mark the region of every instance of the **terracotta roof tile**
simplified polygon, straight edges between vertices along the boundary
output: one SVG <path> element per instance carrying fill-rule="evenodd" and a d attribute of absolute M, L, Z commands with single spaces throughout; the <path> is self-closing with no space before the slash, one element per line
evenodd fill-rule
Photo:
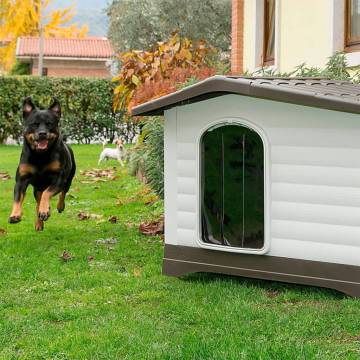
<path fill-rule="evenodd" d="M 105 37 L 86 37 L 88 38 L 76 39 L 46 38 L 44 44 L 44 57 L 61 57 L 84 58 L 111 58 L 114 54 L 114 50 L 113 50 L 109 40 Z M 34 57 L 39 55 L 39 37 L 20 37 L 18 40 L 16 55 L 23 57 Z"/>

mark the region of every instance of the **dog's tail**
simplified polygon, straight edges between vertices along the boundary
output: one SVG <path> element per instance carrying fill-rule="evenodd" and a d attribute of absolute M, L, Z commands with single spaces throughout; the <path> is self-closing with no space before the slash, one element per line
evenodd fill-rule
<path fill-rule="evenodd" d="M 103 146 L 103 151 L 105 147 L 107 143 L 107 142 L 105 139 L 102 144 Z"/>

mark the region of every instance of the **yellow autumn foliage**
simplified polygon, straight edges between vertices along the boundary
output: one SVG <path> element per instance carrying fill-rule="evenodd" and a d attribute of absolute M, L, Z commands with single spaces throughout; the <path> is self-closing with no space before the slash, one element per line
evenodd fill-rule
<path fill-rule="evenodd" d="M 48 11 L 51 0 L 0 0 L 0 40 L 7 40 L 10 42 L 4 47 L 0 48 L 0 64 L 5 70 L 9 70 L 15 62 L 15 52 L 17 39 L 22 36 L 39 36 L 40 30 L 40 20 L 42 15 L 42 21 L 44 28 L 45 37 L 78 38 L 84 37 L 88 33 L 88 28 L 85 24 L 82 28 L 78 28 L 75 24 L 65 26 L 74 17 L 74 11 L 72 6 L 59 10 Z"/>

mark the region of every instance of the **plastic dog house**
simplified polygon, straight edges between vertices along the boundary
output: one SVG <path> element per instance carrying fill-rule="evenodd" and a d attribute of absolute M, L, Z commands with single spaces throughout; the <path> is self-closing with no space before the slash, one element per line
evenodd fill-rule
<path fill-rule="evenodd" d="M 354 296 L 360 295 L 360 86 L 345 82 L 320 79 L 270 79 L 215 76 L 190 87 L 133 108 L 133 115 L 165 115 L 165 250 L 163 264 L 163 274 L 178 276 L 192 272 L 212 272 L 332 288 Z"/>

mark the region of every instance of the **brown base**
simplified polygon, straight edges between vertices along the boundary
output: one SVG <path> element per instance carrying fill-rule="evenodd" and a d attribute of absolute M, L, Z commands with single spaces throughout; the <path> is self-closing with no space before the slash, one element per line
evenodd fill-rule
<path fill-rule="evenodd" d="M 225 252 L 192 247 L 169 245 L 165 245 L 165 250 L 163 264 L 163 274 L 170 276 L 179 276 L 196 272 L 204 272 L 219 273 L 261 279 L 316 286 L 334 289 L 355 297 L 360 297 L 360 266 L 356 266 L 322 262 L 287 258 L 262 255 L 253 255 Z"/>

